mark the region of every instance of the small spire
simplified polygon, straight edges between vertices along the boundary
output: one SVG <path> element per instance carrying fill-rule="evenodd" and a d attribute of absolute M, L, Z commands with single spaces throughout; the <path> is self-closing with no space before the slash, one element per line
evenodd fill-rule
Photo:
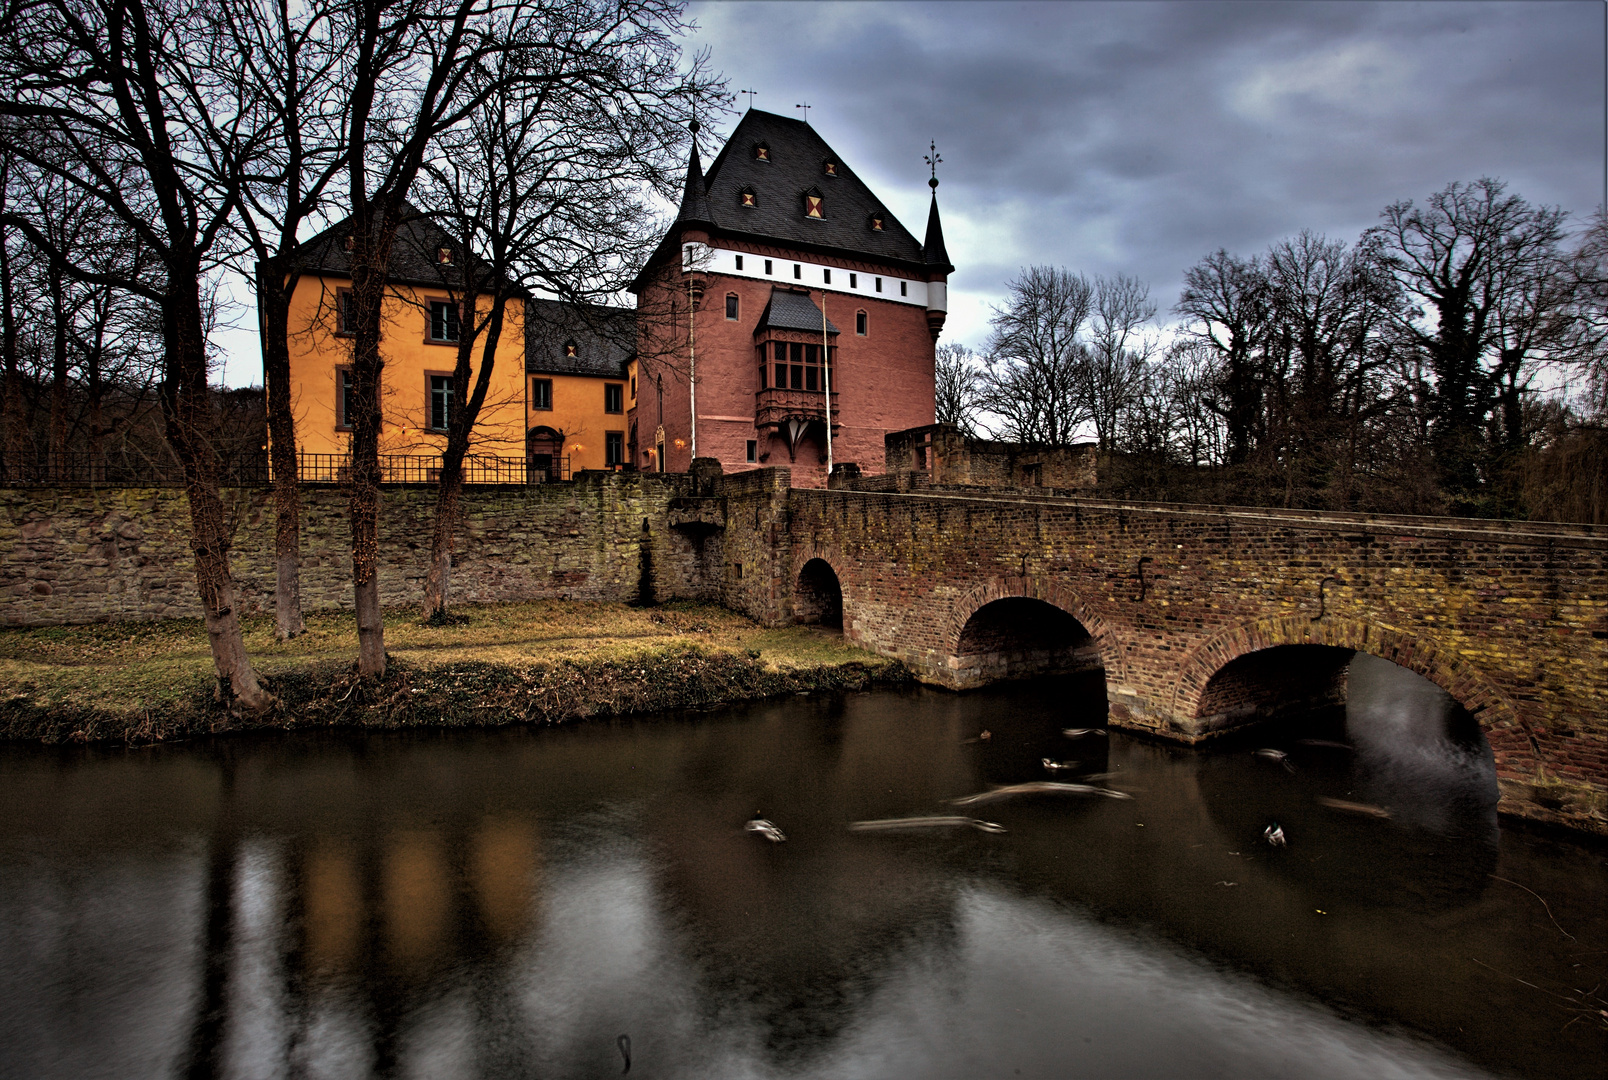
<path fill-rule="evenodd" d="M 695 118 L 689 124 L 689 129 L 693 136 L 683 195 L 677 217 L 678 221 L 710 222 L 710 212 L 706 188 L 697 145 L 697 135 L 701 126 Z"/>
<path fill-rule="evenodd" d="M 923 247 L 923 261 L 928 265 L 945 267 L 947 272 L 954 270 L 946 251 L 936 199 L 937 179 L 933 178 L 929 183 L 933 189 L 925 240 Z"/>

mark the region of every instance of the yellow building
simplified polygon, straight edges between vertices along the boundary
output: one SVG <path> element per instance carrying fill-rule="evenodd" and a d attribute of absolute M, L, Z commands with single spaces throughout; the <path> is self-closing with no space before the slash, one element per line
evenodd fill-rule
<path fill-rule="evenodd" d="M 383 358 L 380 447 L 384 480 L 391 482 L 433 482 L 454 406 L 452 373 L 456 362 L 462 311 L 449 286 L 461 273 L 462 248 L 434 223 L 419 218 L 402 226 L 393 253 L 391 279 L 382 310 L 381 353 Z M 338 481 L 349 450 L 350 337 L 344 326 L 351 281 L 346 234 L 338 224 L 307 245 L 309 267 L 300 278 L 291 297 L 289 328 L 290 388 L 303 481 Z M 473 434 L 466 478 L 471 482 L 525 483 L 525 299 L 508 301 L 489 388 Z M 484 341 L 474 342 L 471 387 L 478 376 Z M 490 309 L 490 302 L 479 302 L 481 318 Z"/>
<path fill-rule="evenodd" d="M 635 401 L 630 371 L 634 364 L 636 324 L 634 311 L 593 305 L 575 305 L 533 298 L 527 306 L 525 361 L 527 447 L 531 468 L 553 479 L 565 479 L 584 469 L 622 469 L 632 462 L 635 437 L 627 425 L 627 416 Z"/>

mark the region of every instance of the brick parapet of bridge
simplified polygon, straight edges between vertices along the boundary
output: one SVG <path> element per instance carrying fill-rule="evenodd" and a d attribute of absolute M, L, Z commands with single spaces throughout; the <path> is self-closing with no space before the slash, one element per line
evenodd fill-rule
<path fill-rule="evenodd" d="M 843 587 L 846 637 L 863 647 L 902 659 L 928 681 L 954 686 L 959 631 L 978 606 L 1009 595 L 1034 596 L 1067 609 L 1093 633 L 1107 664 L 1113 723 L 1189 743 L 1213 735 L 1197 713 L 1210 678 L 1237 656 L 1280 644 L 1325 644 L 1380 655 L 1441 685 L 1477 717 L 1494 749 L 1506 811 L 1604 830 L 1608 772 L 1608 538 L 1589 527 L 1135 504 L 1098 500 L 965 494 L 794 490 L 789 496 L 792 580 L 812 552 L 831 551 Z"/>

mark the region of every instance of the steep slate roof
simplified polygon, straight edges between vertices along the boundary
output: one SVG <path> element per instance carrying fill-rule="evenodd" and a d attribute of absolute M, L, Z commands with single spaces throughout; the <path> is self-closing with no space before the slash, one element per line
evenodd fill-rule
<path fill-rule="evenodd" d="M 405 207 L 406 218 L 399 227 L 392 254 L 388 281 L 430 288 L 444 288 L 461 279 L 461 267 L 443 266 L 437 262 L 438 249 L 445 246 L 452 251 L 455 260 L 463 257 L 463 246 L 436 222 L 423 216 L 418 209 L 409 205 Z M 303 273 L 350 278 L 350 256 L 344 245 L 350 228 L 348 219 L 343 219 L 309 240 L 299 252 Z M 484 263 L 477 259 L 471 264 L 482 274 L 486 272 Z"/>
<path fill-rule="evenodd" d="M 756 327 L 756 333 L 766 329 L 778 329 L 820 333 L 822 329 L 823 317 L 820 308 L 815 305 L 807 293 L 797 292 L 787 288 L 773 286 L 771 297 Z M 826 323 L 826 333 L 835 335 L 840 332 L 828 319 Z"/>
<path fill-rule="evenodd" d="M 636 314 L 634 310 L 594 305 L 579 305 L 552 300 L 532 298 L 526 301 L 526 374 L 569 374 L 623 378 L 626 364 L 636 352 Z M 565 356 L 565 344 L 570 341 L 577 345 L 577 355 L 572 357 Z"/>
<path fill-rule="evenodd" d="M 707 206 L 714 225 L 722 231 L 865 254 L 874 258 L 922 263 L 921 245 L 808 123 L 750 108 L 742 118 L 706 174 Z M 814 189 L 823 197 L 823 219 L 804 217 L 803 194 Z M 740 194 L 745 187 L 753 187 L 758 205 L 753 208 L 740 207 Z M 874 211 L 884 216 L 883 231 L 872 230 L 867 220 Z M 754 158 L 754 147 L 762 142 L 769 147 L 769 162 Z M 829 159 L 837 164 L 837 176 L 825 176 L 824 164 Z"/>

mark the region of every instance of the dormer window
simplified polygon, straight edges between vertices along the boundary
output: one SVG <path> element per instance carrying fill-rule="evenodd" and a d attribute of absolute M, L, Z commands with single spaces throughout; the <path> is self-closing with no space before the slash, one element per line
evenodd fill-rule
<path fill-rule="evenodd" d="M 577 346 L 574 340 L 565 341 L 564 348 L 564 356 L 567 358 L 575 358 L 577 355 Z"/>
<path fill-rule="evenodd" d="M 353 251 L 355 247 L 355 237 L 349 234 L 344 237 L 343 245 L 343 249 L 348 252 Z"/>
<path fill-rule="evenodd" d="M 752 187 L 745 187 L 739 194 L 739 202 L 741 207 L 745 207 L 752 208 L 757 207 L 757 194 Z"/>
<path fill-rule="evenodd" d="M 838 168 L 838 164 L 834 161 L 829 159 L 824 162 L 823 169 L 824 175 L 831 177 L 835 177 L 839 175 Z"/>
<path fill-rule="evenodd" d="M 753 152 L 755 160 L 771 162 L 770 149 L 766 143 L 759 143 L 754 146 Z"/>
<path fill-rule="evenodd" d="M 884 231 L 885 223 L 885 219 L 883 214 L 879 212 L 870 215 L 868 222 L 869 228 L 873 231 Z"/>
<path fill-rule="evenodd" d="M 438 250 L 438 263 L 442 265 L 451 265 L 453 261 L 451 249 L 446 247 L 440 247 Z"/>
<path fill-rule="evenodd" d="M 804 195 L 805 214 L 807 218 L 824 219 L 823 204 L 823 198 L 819 192 L 812 191 Z"/>

